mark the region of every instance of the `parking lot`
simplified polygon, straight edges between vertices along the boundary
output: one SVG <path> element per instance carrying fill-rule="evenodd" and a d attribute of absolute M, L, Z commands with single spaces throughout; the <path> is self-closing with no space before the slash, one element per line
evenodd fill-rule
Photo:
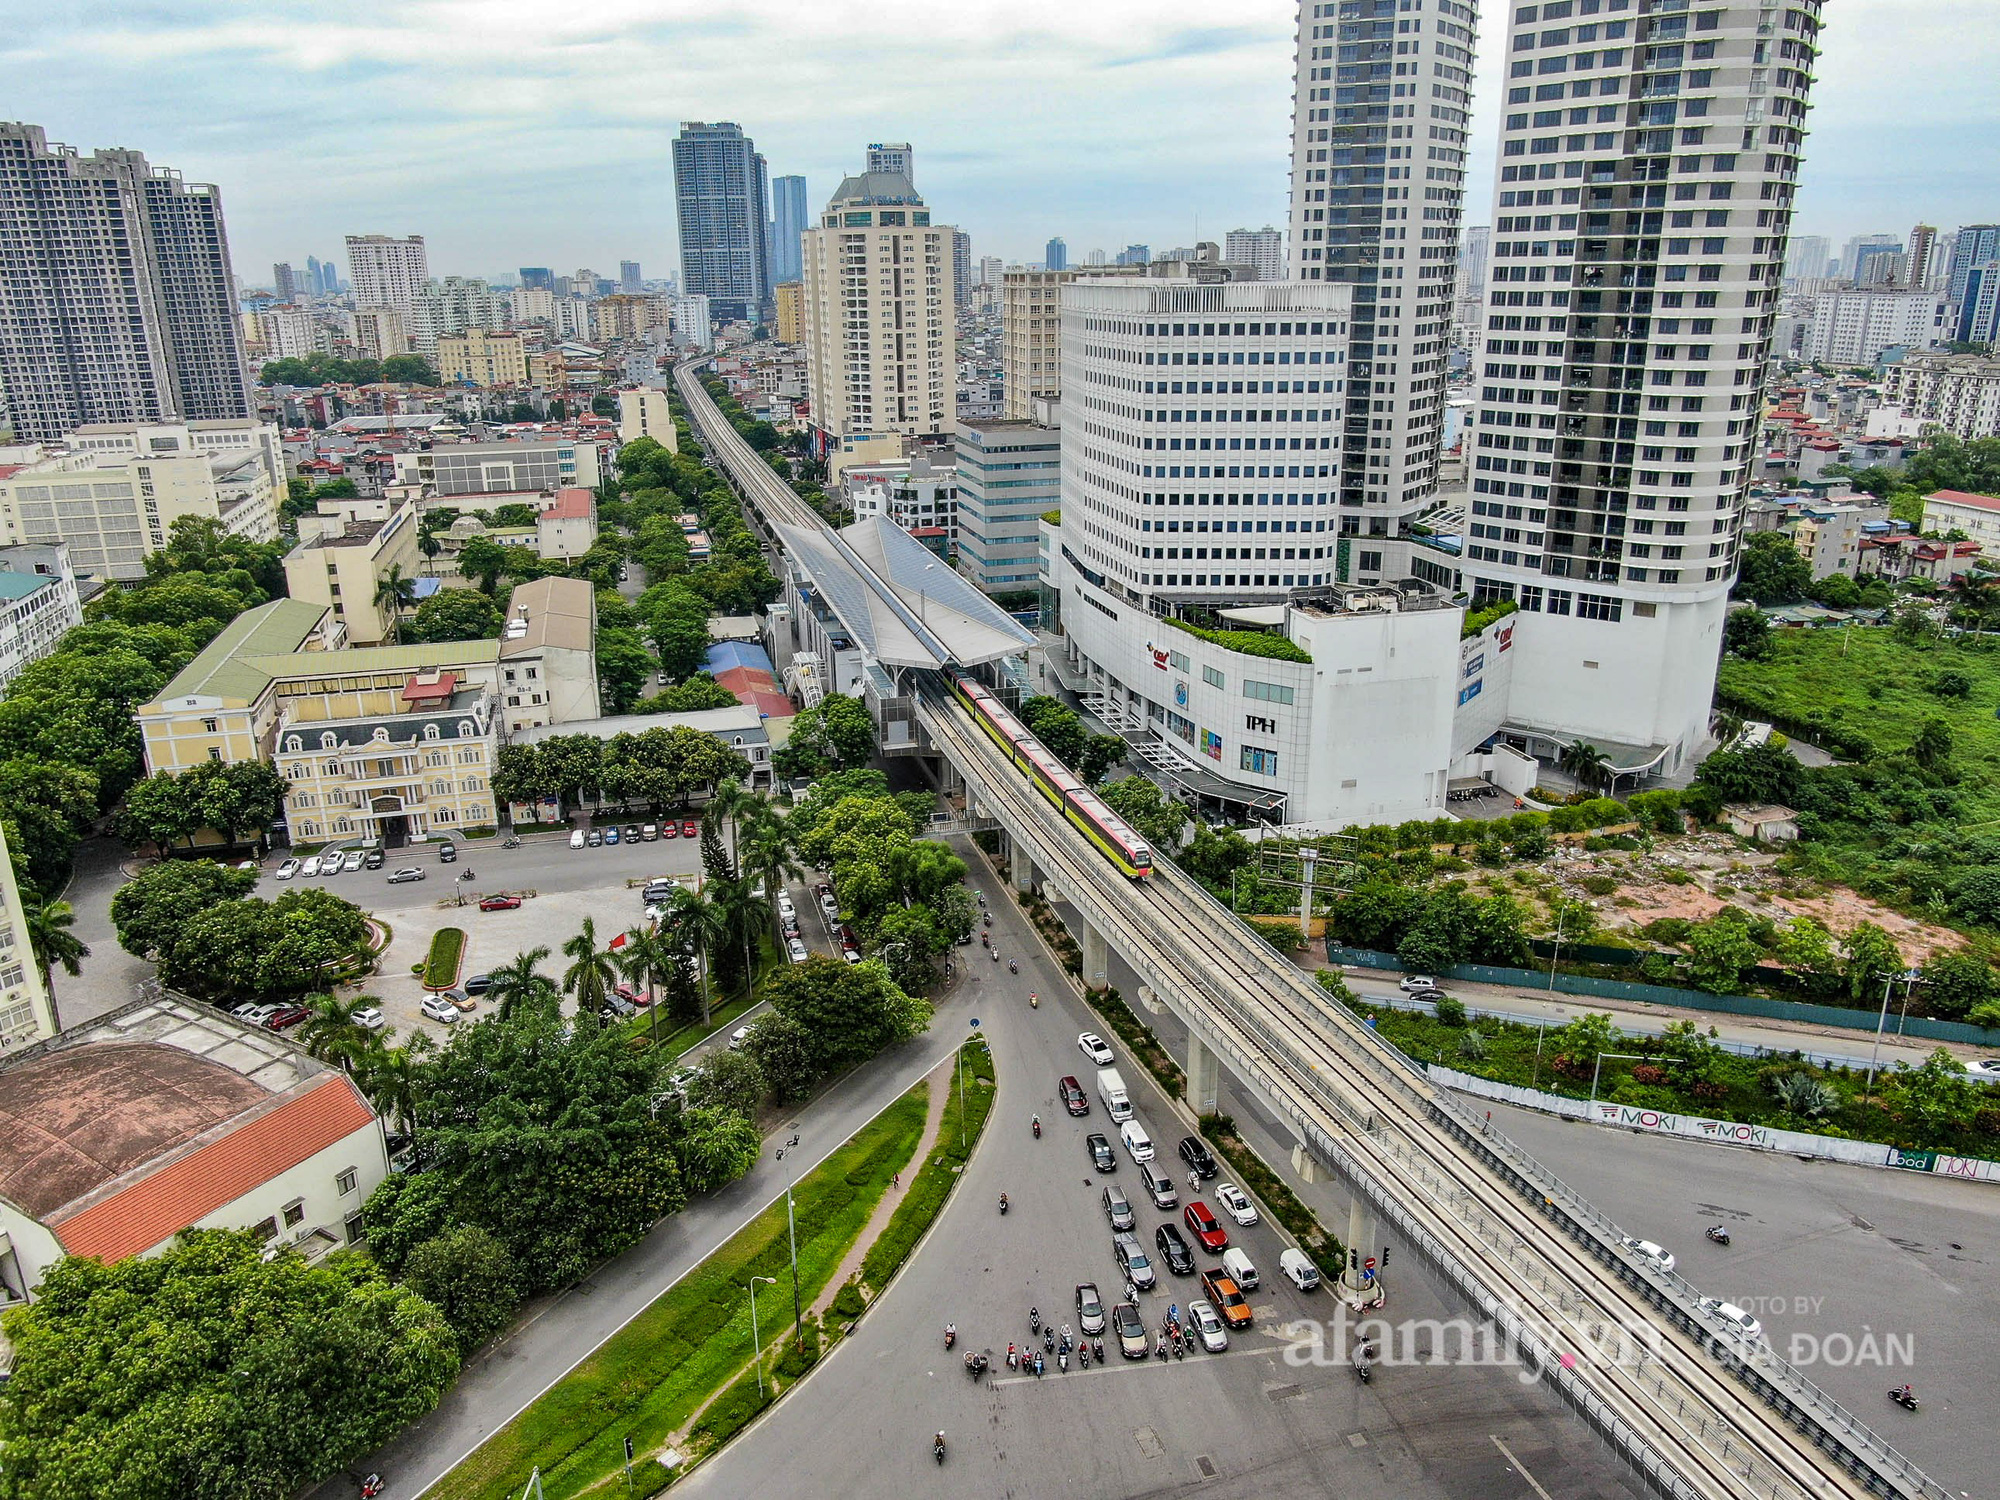
<path fill-rule="evenodd" d="M 372 993 L 380 1001 L 390 1033 L 426 1032 L 442 1041 L 450 1026 L 420 1014 L 426 992 L 412 968 L 424 962 L 434 935 L 441 927 L 458 926 L 468 935 L 459 978 L 485 973 L 540 945 L 552 950 L 541 970 L 556 979 L 569 962 L 560 951 L 588 917 L 595 921 L 600 944 L 643 921 L 643 882 L 654 877 L 689 879 L 700 872 L 699 840 L 685 837 L 573 850 L 565 833 L 526 838 L 518 848 L 506 850 L 498 839 L 458 843 L 456 862 L 441 862 L 436 845 L 414 845 L 386 852 L 382 868 L 279 882 L 273 860 L 260 880 L 256 894 L 273 897 L 302 883 L 318 884 L 363 908 L 390 929 L 391 941 L 376 975 L 342 994 Z M 801 936 L 811 952 L 838 953 L 823 924 L 815 920 L 810 881 L 791 890 L 801 916 Z M 502 892 L 522 897 L 519 908 L 481 912 L 479 900 Z M 395 871 L 413 868 L 424 872 L 423 880 L 392 884 Z M 485 1013 L 485 1003 L 476 998 L 468 1020 Z"/>

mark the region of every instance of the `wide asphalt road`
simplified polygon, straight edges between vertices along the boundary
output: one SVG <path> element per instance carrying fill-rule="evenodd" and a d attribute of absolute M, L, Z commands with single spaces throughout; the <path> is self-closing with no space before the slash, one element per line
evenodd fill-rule
<path fill-rule="evenodd" d="M 1074 1043 L 1079 1030 L 1101 1030 L 1045 960 L 1018 912 L 975 857 L 974 878 L 986 890 L 1001 951 L 1024 960 L 1020 978 L 975 957 L 971 1004 L 993 1046 L 1001 1085 L 987 1137 L 938 1225 L 892 1286 L 813 1376 L 685 1483 L 692 1495 L 786 1494 L 877 1497 L 939 1487 L 979 1495 L 1151 1496 L 1194 1485 L 1223 1496 L 1318 1495 L 1562 1500 L 1633 1495 L 1621 1465 L 1539 1388 L 1522 1385 L 1512 1369 L 1421 1365 L 1383 1369 L 1363 1388 L 1343 1360 L 1288 1360 L 1287 1323 L 1339 1317 L 1325 1291 L 1302 1296 L 1277 1274 L 1278 1231 L 1269 1224 L 1231 1232 L 1264 1274 L 1251 1300 L 1258 1322 L 1223 1355 L 1191 1354 L 1182 1362 L 1124 1362 L 1109 1338 L 1110 1368 L 1024 1378 L 1003 1368 L 1007 1342 L 1025 1340 L 1029 1305 L 1072 1322 L 1074 1284 L 1091 1279 L 1109 1302 L 1122 1293 L 1085 1132 L 1115 1133 L 1094 1096 L 1090 1116 L 1072 1120 L 1056 1101 L 1055 1079 L 1073 1073 L 1091 1089 L 1092 1071 Z M 1186 1125 L 1112 1038 L 1140 1117 L 1169 1162 Z M 1393 1283 L 1391 1316 L 1437 1318 L 1455 1314 L 1415 1273 Z M 1148 1328 L 1156 1328 L 1167 1303 L 1202 1295 L 1196 1279 L 1161 1273 L 1162 1288 L 1140 1299 Z M 1144 1204 L 1133 1163 L 1121 1152 L 1116 1179 L 1133 1199 L 1148 1256 L 1155 1226 L 1171 1217 Z M 1000 1368 L 976 1383 L 960 1362 L 966 1349 L 989 1351 Z M 942 1480 L 933 1471 L 930 1435 L 944 1429 L 950 1454 Z M 941 1347 L 947 1320 L 960 1329 L 958 1351 Z M 1029 1115 L 1040 1112 L 1044 1138 L 1031 1137 Z M 996 1212 L 1003 1189 L 1013 1210 Z"/>

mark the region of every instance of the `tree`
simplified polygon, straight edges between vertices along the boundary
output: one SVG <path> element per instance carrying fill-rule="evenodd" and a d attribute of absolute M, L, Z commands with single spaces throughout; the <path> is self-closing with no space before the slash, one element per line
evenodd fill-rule
<path fill-rule="evenodd" d="M 694 1075 L 686 1084 L 686 1099 L 691 1108 L 713 1107 L 730 1110 L 752 1121 L 768 1086 L 756 1061 L 744 1052 L 723 1049 L 708 1053 L 694 1069 Z"/>
<path fill-rule="evenodd" d="M 1797 978 L 1808 994 L 1824 997 L 1836 994 L 1844 987 L 1842 967 L 1830 931 L 1813 917 L 1800 915 L 1794 918 L 1781 930 L 1776 951 L 1780 960 Z"/>
<path fill-rule="evenodd" d="M 1581 739 L 1573 741 L 1562 750 L 1559 762 L 1561 768 L 1572 775 L 1581 787 L 1599 786 L 1606 780 L 1609 760 L 1605 752 Z"/>
<path fill-rule="evenodd" d="M 499 638 L 505 622 L 501 608 L 488 594 L 475 589 L 445 588 L 419 603 L 405 633 L 407 639 L 416 642 L 439 643 Z"/>
<path fill-rule="evenodd" d="M 461 574 L 476 581 L 480 589 L 489 596 L 495 593 L 500 575 L 507 569 L 507 558 L 504 550 L 487 536 L 475 536 L 468 539 L 459 552 L 458 567 Z"/>
<path fill-rule="evenodd" d="M 0 815 L 8 819 L 8 840 L 16 855 L 25 861 L 30 878 L 40 889 L 59 889 L 65 884 L 75 849 L 95 818 L 99 780 L 66 764 L 16 758 L 0 762 Z"/>
<path fill-rule="evenodd" d="M 670 934 L 643 926 L 627 930 L 624 942 L 611 959 L 629 983 L 644 990 L 647 998 L 652 1033 L 656 1039 L 660 1031 L 659 1014 L 664 1007 L 658 1002 L 658 986 L 670 979 L 673 970 L 685 960 Z"/>
<path fill-rule="evenodd" d="M 442 1314 L 455 1333 L 462 1356 L 470 1354 L 509 1322 L 520 1301 L 517 1270 L 507 1249 L 483 1227 L 463 1223 L 419 1242 L 410 1252 L 403 1266 L 403 1283 Z"/>
<path fill-rule="evenodd" d="M 1073 768 L 1077 767 L 1089 736 L 1077 714 L 1062 701 L 1052 696 L 1030 698 L 1023 703 L 1020 717 L 1025 725 L 1051 753 Z"/>
<path fill-rule="evenodd" d="M 720 909 L 704 893 L 685 886 L 677 886 L 668 899 L 664 923 L 683 952 L 695 960 L 700 999 L 700 1018 L 703 1025 L 709 1024 L 711 1010 L 710 971 L 709 955 L 728 942 L 728 926 Z"/>
<path fill-rule="evenodd" d="M 1165 795 L 1156 783 L 1147 777 L 1134 775 L 1098 788 L 1100 797 L 1158 852 L 1170 852 L 1179 846 L 1182 831 L 1192 816 L 1186 805 Z"/>
<path fill-rule="evenodd" d="M 392 564 L 384 575 L 377 581 L 373 602 L 388 617 L 392 639 L 399 643 L 402 639 L 402 616 L 404 611 L 415 609 L 417 595 L 417 580 L 404 573 L 400 564 Z"/>
<path fill-rule="evenodd" d="M 581 1013 L 601 1017 L 605 1009 L 606 999 L 618 977 L 617 967 L 610 955 L 598 947 L 594 918 L 585 917 L 578 932 L 563 944 L 562 952 L 574 961 L 564 972 L 562 983 L 564 992 L 575 996 Z"/>
<path fill-rule="evenodd" d="M 1740 911 L 1726 907 L 1713 917 L 1692 926 L 1685 942 L 1690 975 L 1698 988 L 1716 994 L 1732 994 L 1740 988 L 1743 975 L 1759 961 L 1762 951 L 1749 935 L 1747 920 Z"/>
<path fill-rule="evenodd" d="M 15 1357 L 0 1420 L 8 1461 L 1 1487 L 9 1495 L 141 1500 L 167 1495 L 246 1500 L 293 1493 L 359 1459 L 435 1406 L 460 1368 L 457 1344 L 443 1316 L 413 1291 L 395 1286 L 363 1256 L 342 1253 L 314 1266 L 287 1249 L 266 1260 L 264 1245 L 248 1231 L 190 1230 L 161 1255 L 123 1259 L 110 1267 L 83 1257 L 58 1260 L 45 1273 L 33 1302 L 15 1308 L 6 1322 Z"/>
<path fill-rule="evenodd" d="M 1682 1019 L 1668 1022 L 1656 1044 L 1658 1053 L 1668 1061 L 1677 1082 L 1688 1088 L 1708 1082 L 1721 1062 L 1723 1050 L 1716 1040 L 1713 1026 L 1705 1031 L 1695 1021 Z"/>
<path fill-rule="evenodd" d="M 1925 1008 L 1931 1016 L 1960 1021 L 1976 1008 L 1992 1003 L 2000 993 L 2000 977 L 1989 962 L 1970 953 L 1958 952 L 1933 953 L 1923 967 L 1921 991 Z"/>
<path fill-rule="evenodd" d="M 1886 1092 L 1892 1107 L 1907 1120 L 1914 1122 L 1928 1134 L 1939 1134 L 1963 1128 L 1971 1120 L 1981 1094 L 1980 1086 L 1971 1079 L 1960 1060 L 1944 1048 L 1935 1049 L 1915 1070 L 1899 1062 L 1887 1081 Z"/>
<path fill-rule="evenodd" d="M 257 882 L 256 872 L 232 869 L 209 860 L 182 860 L 162 863 L 145 869 L 117 890 L 111 901 L 111 914 L 120 945 L 136 957 L 149 960 L 167 949 L 188 920 L 213 907 L 248 895 Z"/>
<path fill-rule="evenodd" d="M 1748 660 L 1765 660 L 1771 653 L 1771 629 L 1768 616 L 1754 606 L 1731 609 L 1725 619 L 1723 652 Z"/>
<path fill-rule="evenodd" d="M 1811 566 L 1796 549 L 1790 537 L 1782 532 L 1755 532 L 1745 538 L 1741 551 L 1737 581 L 1732 592 L 1734 596 L 1762 605 L 1793 603 L 1805 597 L 1812 583 Z"/>
<path fill-rule="evenodd" d="M 1573 1071 L 1587 1071 L 1601 1053 L 1611 1050 L 1619 1038 L 1610 1014 L 1585 1012 L 1548 1037 L 1548 1044 L 1557 1056 L 1567 1058 Z"/>
<path fill-rule="evenodd" d="M 538 946 L 533 949 L 517 953 L 513 959 L 490 973 L 489 998 L 496 1008 L 496 1015 L 503 1022 L 514 1020 L 525 1014 L 547 1017 L 555 1013 L 559 993 L 553 981 L 539 971 L 539 964 L 552 955 L 547 946 Z"/>
<path fill-rule="evenodd" d="M 300 1043 L 314 1056 L 325 1062 L 336 1064 L 349 1073 L 366 1075 L 372 1054 L 382 1049 L 381 1033 L 361 1024 L 357 1016 L 363 1010 L 377 1007 L 379 1002 L 376 996 L 362 995 L 346 1000 L 328 992 L 308 997 L 309 1016 L 298 1033 Z"/>
<path fill-rule="evenodd" d="M 393 355 L 382 360 L 381 373 L 383 380 L 430 387 L 441 385 L 437 372 L 426 359 L 418 355 Z"/>
<path fill-rule="evenodd" d="M 777 899 L 788 878 L 801 878 L 804 872 L 792 856 L 789 830 L 783 815 L 767 802 L 758 807 L 754 816 L 738 833 L 738 857 L 743 871 L 763 884 L 774 930 L 777 926 Z"/>
<path fill-rule="evenodd" d="M 1089 785 L 1096 786 L 1113 767 L 1124 761 L 1128 748 L 1123 738 L 1117 735 L 1093 735 L 1088 737 L 1079 756 L 1076 767 L 1079 777 Z"/>
<path fill-rule="evenodd" d="M 1844 938 L 1842 948 L 1845 961 L 1845 973 L 1850 997 L 1856 1001 L 1872 999 L 1878 988 L 1905 970 L 1905 964 L 1896 943 L 1885 930 L 1873 923 L 1863 922 L 1856 925 Z"/>
<path fill-rule="evenodd" d="M 634 631 L 601 628 L 597 631 L 596 652 L 599 683 L 606 711 L 613 715 L 628 713 L 639 701 L 643 690 L 653 671 L 654 661 Z"/>
<path fill-rule="evenodd" d="M 775 1103 L 783 1105 L 803 1099 L 824 1074 L 824 1068 L 806 1027 L 775 1011 L 752 1022 L 742 1050 L 756 1062 Z"/>
<path fill-rule="evenodd" d="M 39 972 L 53 1015 L 59 1015 L 52 971 L 59 966 L 71 977 L 78 977 L 82 958 L 89 957 L 90 949 L 69 930 L 74 924 L 74 910 L 67 901 L 40 898 L 34 891 L 22 891 L 22 914 L 31 954 Z"/>
<path fill-rule="evenodd" d="M 738 701 L 735 695 L 705 674 L 697 674 L 638 704 L 640 711 L 648 713 L 683 713 L 736 706 Z"/>
<path fill-rule="evenodd" d="M 773 1010 L 803 1029 L 811 1055 L 822 1074 L 870 1057 L 884 1048 L 917 1035 L 929 1024 L 930 1006 L 912 998 L 895 985 L 884 968 L 876 963 L 849 964 L 818 954 L 802 964 L 792 965 L 769 981 L 767 991 Z"/>
<path fill-rule="evenodd" d="M 1943 721 L 1933 718 L 1925 721 L 1911 746 L 1910 754 L 1918 764 L 1928 770 L 1939 770 L 1950 760 L 1954 746 L 1954 739 L 1950 729 Z"/>
<path fill-rule="evenodd" d="M 675 1148 L 684 1186 L 690 1195 L 712 1191 L 744 1175 L 761 1156 L 762 1138 L 753 1120 L 737 1110 L 715 1107 L 688 1106 L 678 1113 Z"/>
<path fill-rule="evenodd" d="M 223 1000 L 287 998 L 324 987 L 325 969 L 351 957 L 366 941 L 369 925 L 359 908 L 322 888 L 294 888 L 270 903 L 258 898 L 231 899 L 208 907 L 184 919 L 158 954 L 160 975 L 166 985 L 201 997 Z"/>

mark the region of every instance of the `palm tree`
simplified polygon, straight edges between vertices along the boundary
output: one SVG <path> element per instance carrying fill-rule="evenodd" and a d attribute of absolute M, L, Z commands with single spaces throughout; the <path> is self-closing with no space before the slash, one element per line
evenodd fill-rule
<path fill-rule="evenodd" d="M 510 1021 L 519 1011 L 552 1009 L 558 993 L 552 980 L 539 972 L 538 964 L 551 956 L 551 948 L 538 946 L 530 950 L 518 953 L 511 962 L 491 972 L 489 994 L 501 1022 Z"/>
<path fill-rule="evenodd" d="M 710 881 L 707 887 L 710 903 L 715 909 L 723 927 L 726 941 L 740 943 L 742 947 L 746 988 L 755 981 L 754 945 L 763 913 L 763 904 L 754 896 L 755 879 L 744 874 L 735 880 Z"/>
<path fill-rule="evenodd" d="M 563 945 L 563 953 L 574 960 L 562 977 L 562 990 L 576 997 L 580 1013 L 602 1016 L 606 995 L 617 978 L 617 968 L 611 956 L 598 947 L 594 919 L 586 916 L 578 933 Z"/>
<path fill-rule="evenodd" d="M 628 982 L 644 987 L 651 1013 L 650 1027 L 657 1038 L 659 1006 L 655 983 L 665 976 L 672 966 L 683 961 L 681 951 L 670 935 L 660 929 L 634 928 L 628 932 L 613 961 Z"/>
<path fill-rule="evenodd" d="M 682 952 L 692 952 L 697 962 L 704 1025 L 709 1024 L 711 1014 L 708 954 L 717 944 L 727 940 L 729 930 L 721 910 L 701 892 L 685 886 L 677 886 L 667 902 L 665 925 Z"/>
<path fill-rule="evenodd" d="M 32 956 L 41 977 L 43 990 L 47 996 L 54 1029 L 61 1030 L 52 975 L 58 964 L 71 978 L 80 975 L 80 961 L 91 953 L 89 947 L 68 930 L 74 923 L 74 911 L 69 902 L 58 900 L 28 900 L 23 898 L 23 917 Z"/>
<path fill-rule="evenodd" d="M 380 1115 L 407 1132 L 414 1124 L 419 1092 L 421 1058 L 435 1046 L 428 1033 L 412 1033 L 407 1044 L 395 1047 L 379 1047 L 364 1060 L 364 1069 L 357 1074 L 356 1081 Z"/>
<path fill-rule="evenodd" d="M 803 877 L 803 870 L 792 856 L 790 832 L 786 819 L 775 807 L 763 802 L 740 830 L 741 864 L 744 874 L 763 882 L 774 928 L 777 922 L 777 898 L 786 879 Z"/>
<path fill-rule="evenodd" d="M 391 631 L 398 645 L 401 639 L 402 610 L 413 608 L 416 600 L 417 579 L 404 574 L 400 564 L 392 564 L 383 577 L 378 581 L 373 600 L 375 606 L 386 611 L 389 617 Z"/>
<path fill-rule="evenodd" d="M 356 1017 L 361 1010 L 380 1005 L 377 997 L 364 995 L 344 1001 L 332 993 L 309 996 L 306 1002 L 312 1012 L 301 1029 L 299 1039 L 314 1056 L 325 1062 L 337 1063 L 350 1074 L 361 1074 L 367 1070 L 369 1055 L 382 1049 L 382 1037 L 375 1031 L 362 1025 Z"/>
<path fill-rule="evenodd" d="M 1572 742 L 1562 751 L 1559 763 L 1563 769 L 1573 775 L 1581 787 L 1588 787 L 1602 782 L 1609 759 L 1604 752 L 1581 739 Z"/>
<path fill-rule="evenodd" d="M 739 825 L 754 815 L 754 811 L 764 806 L 766 800 L 760 793 L 744 786 L 732 776 L 718 783 L 704 810 L 704 820 L 711 828 L 719 828 L 726 824 L 730 835 L 729 853 L 732 864 L 738 864 Z"/>

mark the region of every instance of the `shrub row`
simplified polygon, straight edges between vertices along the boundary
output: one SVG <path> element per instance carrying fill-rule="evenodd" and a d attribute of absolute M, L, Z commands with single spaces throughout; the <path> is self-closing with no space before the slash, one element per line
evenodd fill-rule
<path fill-rule="evenodd" d="M 447 988 L 453 985 L 458 978 L 466 935 L 462 929 L 447 926 L 438 930 L 431 942 L 423 973 L 423 982 L 426 987 L 435 990 Z"/>

